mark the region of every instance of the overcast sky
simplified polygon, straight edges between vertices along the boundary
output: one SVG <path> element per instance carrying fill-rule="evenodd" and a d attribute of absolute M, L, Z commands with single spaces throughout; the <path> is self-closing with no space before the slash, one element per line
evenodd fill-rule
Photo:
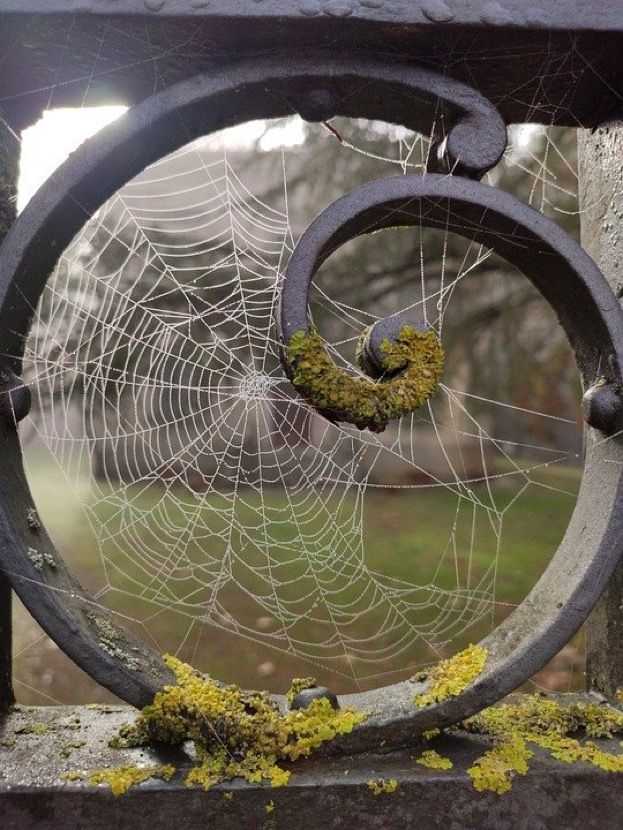
<path fill-rule="evenodd" d="M 122 115 L 128 108 L 120 106 L 74 109 L 67 108 L 46 111 L 38 122 L 22 134 L 22 150 L 18 188 L 18 211 L 22 210 L 40 186 L 63 161 L 83 142 L 109 123 Z M 267 122 L 261 121 L 250 122 L 223 132 L 220 139 L 229 145 L 242 146 L 262 136 L 261 147 L 266 151 L 282 145 L 289 146 L 301 143 L 304 139 L 304 129 L 300 119 L 289 119 L 286 124 L 277 125 L 265 132 Z"/>

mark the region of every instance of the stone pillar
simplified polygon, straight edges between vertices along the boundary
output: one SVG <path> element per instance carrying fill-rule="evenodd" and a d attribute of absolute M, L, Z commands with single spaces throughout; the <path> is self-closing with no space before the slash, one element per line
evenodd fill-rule
<path fill-rule="evenodd" d="M 20 148 L 19 139 L 3 117 L 0 110 L 0 244 L 14 220 L 16 215 L 16 203 Z M 7 709 L 14 701 L 11 676 L 12 662 L 12 595 L 9 583 L 5 575 L 0 570 L 0 712 Z"/>
<path fill-rule="evenodd" d="M 579 130 L 578 137 L 579 174 L 581 217 L 581 243 L 602 270 L 619 299 L 623 299 L 623 121 L 606 122 L 595 131 Z M 587 623 L 587 687 L 603 694 L 612 702 L 616 702 L 618 689 L 623 689 L 623 559 Z"/>

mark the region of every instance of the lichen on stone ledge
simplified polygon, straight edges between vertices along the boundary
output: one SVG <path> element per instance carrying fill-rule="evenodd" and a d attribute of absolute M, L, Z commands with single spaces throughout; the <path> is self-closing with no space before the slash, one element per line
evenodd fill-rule
<path fill-rule="evenodd" d="M 293 385 L 313 406 L 336 420 L 349 422 L 362 429 L 381 432 L 391 420 L 397 419 L 419 408 L 435 392 L 444 369 L 444 352 L 434 331 L 421 332 L 407 324 L 399 333 L 394 344 L 386 340 L 380 345 L 388 378 L 377 381 L 362 377 L 354 377 L 347 370 L 336 365 L 326 350 L 323 340 L 315 330 L 294 332 L 283 352 L 292 373 L 291 378 Z"/>
<path fill-rule="evenodd" d="M 425 750 L 420 757 L 416 759 L 416 763 L 433 770 L 449 770 L 453 768 L 453 762 L 448 758 L 441 755 L 434 750 Z"/>
<path fill-rule="evenodd" d="M 585 762 L 608 772 L 623 772 L 623 755 L 604 751 L 592 740 L 579 741 L 579 737 L 584 735 L 588 738 L 610 738 L 623 732 L 623 714 L 605 704 L 591 703 L 571 703 L 567 707 L 538 695 L 525 697 L 519 704 L 504 703 L 486 709 L 464 722 L 463 727 L 471 732 L 493 737 L 493 747 L 475 761 L 467 771 L 476 789 L 480 791 L 489 790 L 500 794 L 511 790 L 513 776 L 527 774 L 529 762 L 534 753 L 530 745 L 539 747 L 547 751 L 557 760 L 568 763 Z"/>
<path fill-rule="evenodd" d="M 256 784 L 266 779 L 273 786 L 284 786 L 288 781 L 291 773 L 280 765 L 308 755 L 324 743 L 349 732 L 368 716 L 349 708 L 336 711 L 327 698 L 314 699 L 306 709 L 282 713 L 267 692 L 245 691 L 236 686 L 219 684 L 173 657 L 166 656 L 165 661 L 177 677 L 178 685 L 165 687 L 141 713 L 135 723 L 123 727 L 118 737 L 110 743 L 114 746 L 142 746 L 153 742 L 179 745 L 189 740 L 194 742 L 198 765 L 187 774 L 186 781 L 187 786 L 199 785 L 206 789 L 220 782 L 239 777 Z"/>
<path fill-rule="evenodd" d="M 398 789 L 399 783 L 396 779 L 371 779 L 367 781 L 367 788 L 375 795 L 389 794 L 394 792 Z"/>
<path fill-rule="evenodd" d="M 414 702 L 417 707 L 421 707 L 436 703 L 440 703 L 450 697 L 457 696 L 466 688 L 483 672 L 487 659 L 487 650 L 482 646 L 470 644 L 466 649 L 447 659 L 441 661 L 429 670 L 424 677 L 429 685 L 427 691 L 415 696 Z"/>
<path fill-rule="evenodd" d="M 91 771 L 87 782 L 92 785 L 108 784 L 114 796 L 122 795 L 133 786 L 153 778 L 158 778 L 169 781 L 175 773 L 175 767 L 168 765 L 163 765 L 142 767 L 130 766 L 123 766 L 110 770 L 104 769 Z"/>
<path fill-rule="evenodd" d="M 285 693 L 286 701 L 290 704 L 299 693 L 306 690 L 314 688 L 318 685 L 316 678 L 309 676 L 308 677 L 298 678 L 293 678 L 290 689 Z"/>

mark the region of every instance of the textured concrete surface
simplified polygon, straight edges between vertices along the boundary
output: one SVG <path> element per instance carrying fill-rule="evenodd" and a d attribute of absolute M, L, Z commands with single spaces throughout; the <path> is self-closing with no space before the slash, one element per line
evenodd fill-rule
<path fill-rule="evenodd" d="M 619 830 L 623 799 L 623 776 L 608 774 L 584 765 L 561 764 L 537 752 L 528 775 L 516 778 L 511 792 L 503 796 L 475 792 L 465 771 L 487 743 L 483 739 L 461 733 L 440 739 L 435 747 L 454 761 L 454 768 L 448 773 L 425 769 L 414 762 L 420 748 L 396 753 L 309 759 L 293 765 L 290 785 L 279 789 L 236 782 L 206 791 L 184 787 L 185 772 L 192 763 L 191 754 L 182 751 L 112 750 L 107 743 L 120 725 L 134 717 L 135 710 L 122 707 L 22 707 L 7 715 L 0 729 L 0 827 L 4 830 L 75 828 L 102 830 L 106 828 L 210 830 L 277 830 L 317 830 L 321 828 L 407 828 L 457 830 L 576 830 Z M 63 782 L 62 774 L 74 770 L 87 772 L 99 767 L 172 763 L 178 770 L 172 782 L 148 781 L 116 799 L 105 785 L 91 786 L 83 782 Z M 377 778 L 397 778 L 400 787 L 393 793 L 374 796 L 366 783 Z M 617 748 L 619 740 L 605 743 Z"/>

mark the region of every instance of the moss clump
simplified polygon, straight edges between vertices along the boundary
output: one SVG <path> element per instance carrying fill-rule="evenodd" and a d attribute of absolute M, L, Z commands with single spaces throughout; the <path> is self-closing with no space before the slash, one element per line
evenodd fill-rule
<path fill-rule="evenodd" d="M 558 760 L 570 763 L 582 761 L 610 772 L 623 772 L 623 756 L 604 751 L 592 741 L 581 742 L 575 735 L 583 733 L 589 738 L 611 738 L 614 734 L 623 732 L 623 714 L 607 706 L 591 703 L 578 703 L 562 706 L 557 702 L 535 695 L 528 697 L 517 705 L 503 704 L 489 708 L 464 722 L 463 727 L 475 733 L 493 736 L 494 742 L 492 749 L 476 760 L 468 772 L 477 790 L 488 790 L 501 794 L 511 789 L 513 775 L 526 773 L 533 753 L 528 745 L 535 745 L 547 750 Z"/>
<path fill-rule="evenodd" d="M 367 785 L 370 790 L 374 795 L 378 795 L 395 792 L 399 785 L 396 779 L 382 779 L 372 779 L 368 780 Z"/>
<path fill-rule="evenodd" d="M 418 408 L 435 392 L 444 369 L 444 352 L 434 331 L 420 332 L 410 326 L 404 326 L 394 342 L 384 341 L 381 346 L 384 357 L 384 367 L 390 379 L 377 381 L 352 375 L 335 364 L 327 352 L 322 339 L 317 332 L 295 332 L 284 351 L 292 373 L 292 383 L 315 407 L 333 419 L 353 423 L 361 429 L 367 428 L 374 432 L 382 432 L 389 421 L 400 418 Z"/>
<path fill-rule="evenodd" d="M 68 758 L 74 749 L 78 749 L 86 745 L 86 741 L 76 741 L 64 745 L 59 752 L 60 758 Z"/>
<path fill-rule="evenodd" d="M 290 689 L 287 691 L 285 696 L 288 703 L 291 704 L 293 700 L 299 693 L 308 689 L 316 688 L 318 684 L 316 678 L 312 677 L 307 677 L 303 678 L 293 678 Z"/>
<path fill-rule="evenodd" d="M 416 761 L 416 763 L 428 768 L 436 770 L 447 770 L 452 769 L 453 763 L 449 758 L 442 756 L 434 750 L 425 750 L 422 754 Z"/>
<path fill-rule="evenodd" d="M 81 771 L 75 770 L 70 770 L 60 775 L 60 780 L 68 782 L 74 782 L 81 781 L 85 777 L 85 773 Z"/>
<path fill-rule="evenodd" d="M 160 765 L 143 767 L 123 766 L 110 770 L 96 770 L 90 773 L 88 783 L 92 785 L 105 784 L 109 785 L 114 796 L 120 796 L 133 786 L 141 783 L 152 778 L 157 778 L 168 780 L 175 774 L 175 768 L 171 765 Z"/>
<path fill-rule="evenodd" d="M 49 731 L 50 727 L 45 724 L 32 723 L 28 723 L 15 729 L 15 734 L 27 734 L 44 735 Z"/>
<path fill-rule="evenodd" d="M 450 697 L 457 696 L 477 678 L 483 670 L 487 659 L 487 650 L 481 646 L 470 644 L 467 648 L 450 658 L 441 661 L 431 669 L 427 676 L 430 685 L 426 692 L 416 695 L 414 699 L 415 706 L 420 707 L 440 702 Z"/>
<path fill-rule="evenodd" d="M 190 772 L 185 780 L 188 786 L 199 785 L 207 789 L 217 783 L 239 777 L 251 782 L 269 781 L 272 786 L 283 786 L 289 781 L 290 773 L 281 767 L 279 763 L 308 755 L 321 745 L 339 735 L 348 733 L 368 716 L 350 709 L 335 711 L 327 698 L 316 699 L 305 709 L 282 714 L 266 692 L 242 691 L 238 687 L 218 684 L 177 659 L 166 656 L 165 661 L 178 678 L 178 685 L 165 687 L 143 711 L 134 724 L 123 727 L 119 737 L 112 743 L 117 746 L 138 746 L 153 742 L 162 742 L 175 745 L 191 740 L 195 745 L 199 765 Z"/>

